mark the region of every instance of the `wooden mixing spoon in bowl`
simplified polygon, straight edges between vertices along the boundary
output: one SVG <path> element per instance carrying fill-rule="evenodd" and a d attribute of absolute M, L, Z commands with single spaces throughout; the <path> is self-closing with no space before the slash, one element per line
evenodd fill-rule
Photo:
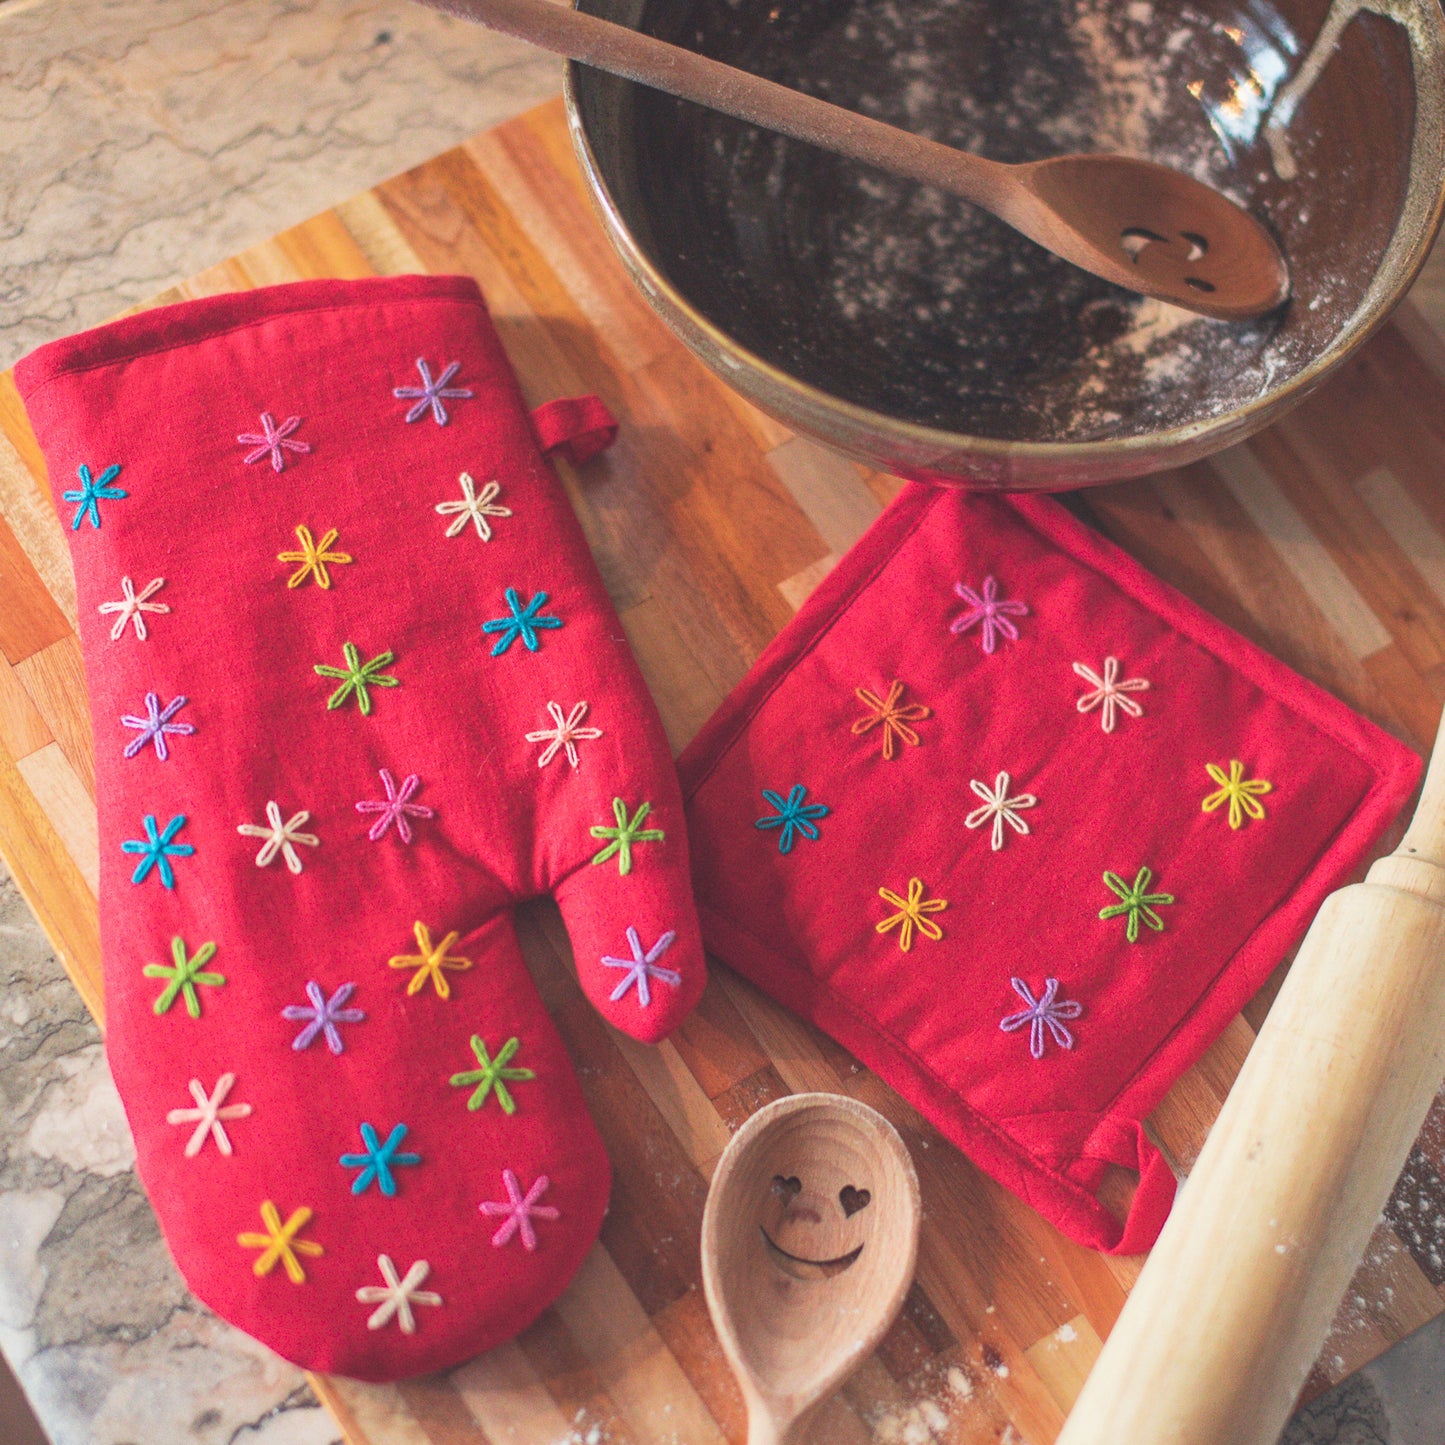
<path fill-rule="evenodd" d="M 1269 312 L 1288 299 L 1290 284 L 1286 263 L 1264 225 L 1220 192 L 1171 167 L 1112 153 L 1076 154 L 1016 165 L 998 163 L 934 142 L 617 24 L 544 0 L 422 0 L 434 8 L 524 39 L 544 49 L 769 129 L 943 189 L 981 206 L 1050 251 L 1107 281 L 1217 319 L 1242 320 Z"/>
<path fill-rule="evenodd" d="M 844 1095 L 802 1094 L 779 1099 L 752 1116 L 731 1140 L 714 1173 L 703 1216 L 701 1246 L 704 1289 L 714 1327 L 745 1398 L 749 1424 L 748 1445 L 781 1445 L 797 1420 L 833 1393 L 876 1347 L 898 1314 L 914 1273 L 921 1220 L 920 1188 L 909 1154 L 895 1128 L 876 1111 Z"/>

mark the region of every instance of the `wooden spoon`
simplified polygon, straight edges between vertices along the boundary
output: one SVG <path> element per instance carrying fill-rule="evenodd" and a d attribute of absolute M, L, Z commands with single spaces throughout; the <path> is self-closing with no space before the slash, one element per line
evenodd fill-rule
<path fill-rule="evenodd" d="M 896 1130 L 876 1111 L 846 1096 L 804 1093 L 780 1099 L 752 1116 L 731 1140 L 714 1173 L 703 1216 L 701 1246 L 704 1289 L 716 1332 L 745 1397 L 749 1423 L 748 1445 L 780 1445 L 799 1418 L 834 1392 L 874 1349 L 899 1312 L 914 1272 L 921 1219 L 919 1185 L 909 1154 Z"/>
<path fill-rule="evenodd" d="M 917 136 L 620 25 L 544 0 L 422 0 L 435 8 L 527 40 L 541 48 L 870 164 L 942 188 L 981 206 L 1041 245 L 1083 269 L 1118 285 L 1217 319 L 1238 320 L 1265 314 L 1289 297 L 1288 269 L 1274 240 L 1260 222 L 1218 191 L 1170 167 L 1117 154 L 1075 154 L 1019 165 L 1002 164 Z"/>

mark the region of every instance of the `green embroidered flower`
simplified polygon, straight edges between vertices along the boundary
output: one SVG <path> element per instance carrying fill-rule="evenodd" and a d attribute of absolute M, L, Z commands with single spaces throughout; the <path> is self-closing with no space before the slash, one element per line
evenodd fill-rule
<path fill-rule="evenodd" d="M 202 944 L 193 957 L 189 957 L 183 940 L 179 935 L 172 938 L 171 949 L 174 967 L 148 963 L 142 970 L 145 976 L 171 980 L 152 1006 L 157 1015 L 166 1014 L 178 995 L 183 995 L 187 1012 L 193 1019 L 201 1016 L 201 1006 L 195 985 L 222 986 L 228 981 L 220 973 L 202 971 L 217 951 L 215 943 L 209 941 Z"/>
<path fill-rule="evenodd" d="M 537 1075 L 528 1068 L 506 1066 L 519 1050 L 520 1040 L 514 1036 L 504 1043 L 495 1059 L 490 1058 L 483 1040 L 474 1034 L 469 1042 L 480 1068 L 453 1074 L 448 1082 L 454 1087 L 477 1085 L 467 1102 L 468 1111 L 481 1109 L 489 1093 L 494 1093 L 503 1112 L 510 1116 L 516 1112 L 516 1103 L 505 1083 L 534 1080 Z"/>
<path fill-rule="evenodd" d="M 613 828 L 597 825 L 591 827 L 590 834 L 595 838 L 612 840 L 591 859 L 592 866 L 602 864 L 615 855 L 619 858 L 619 874 L 624 876 L 630 873 L 632 865 L 632 847 L 634 843 L 646 841 L 664 841 L 665 833 L 660 828 L 642 829 L 641 825 L 651 812 L 651 802 L 642 802 L 629 822 L 627 806 L 620 797 L 615 797 L 612 806 L 617 827 Z"/>
<path fill-rule="evenodd" d="M 337 710 L 354 692 L 362 715 L 371 715 L 372 703 L 368 688 L 373 687 L 391 688 L 399 685 L 399 679 L 381 673 L 380 669 L 394 661 L 394 653 L 385 651 L 364 664 L 360 662 L 358 650 L 350 641 L 343 644 L 343 653 L 346 664 L 344 669 L 321 664 L 314 665 L 314 671 L 320 675 L 342 680 L 341 685 L 329 696 L 327 710 Z"/>
<path fill-rule="evenodd" d="M 1166 905 L 1175 903 L 1175 897 L 1167 893 L 1147 893 L 1153 875 L 1151 869 L 1144 865 L 1139 870 L 1132 885 L 1128 885 L 1114 872 L 1104 871 L 1103 882 L 1120 898 L 1121 902 L 1104 908 L 1098 915 L 1101 921 L 1127 915 L 1126 939 L 1130 944 L 1138 940 L 1140 918 L 1152 931 L 1163 931 L 1164 923 L 1151 905 Z"/>

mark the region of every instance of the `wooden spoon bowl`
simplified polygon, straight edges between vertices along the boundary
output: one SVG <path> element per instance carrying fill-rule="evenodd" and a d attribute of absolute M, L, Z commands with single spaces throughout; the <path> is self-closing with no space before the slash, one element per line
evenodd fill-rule
<path fill-rule="evenodd" d="M 843 1095 L 807 1094 L 784 1097 L 753 1115 L 731 1141 L 714 1174 L 704 1213 L 701 1244 L 704 1288 L 718 1337 L 742 1389 L 749 1413 L 749 1445 L 770 1445 L 783 1439 L 795 1421 L 837 1389 L 874 1349 L 896 1317 L 914 1274 L 921 1221 L 920 1186 L 907 1150 L 895 1129 L 876 1111 Z"/>

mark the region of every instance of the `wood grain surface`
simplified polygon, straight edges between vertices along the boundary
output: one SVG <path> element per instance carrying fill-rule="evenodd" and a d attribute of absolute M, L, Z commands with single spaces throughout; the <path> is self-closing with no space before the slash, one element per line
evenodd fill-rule
<path fill-rule="evenodd" d="M 564 1298 L 519 1340 L 445 1375 L 385 1388 L 323 1378 L 314 1383 L 353 1445 L 699 1445 L 744 1439 L 742 1405 L 709 1324 L 700 1286 L 698 1233 L 708 1178 L 732 1131 L 758 1106 L 795 1090 L 841 1091 L 876 1107 L 901 1129 L 919 1169 L 925 1213 L 918 1276 L 898 1325 L 815 1426 L 815 1440 L 902 1442 L 1052 1441 L 1139 1267 L 1078 1249 L 983 1175 L 841 1049 L 719 966 L 697 1012 L 670 1042 L 648 1049 L 607 1028 L 581 997 L 555 909 L 535 904 L 520 919 L 526 954 L 572 1053 L 619 1180 L 601 1242 Z M 579 472 L 559 469 L 676 748 L 684 744 L 899 486 L 786 432 L 727 391 L 673 340 L 630 286 L 590 213 L 557 101 L 517 119 L 192 278 L 157 303 L 302 278 L 424 271 L 471 273 L 483 287 L 530 404 L 575 391 L 600 392 L 624 423 L 617 447 Z M 1197 602 L 1422 750 L 1445 702 L 1445 486 L 1445 301 L 1429 273 L 1414 299 L 1318 396 L 1263 436 L 1209 463 L 1082 495 L 1069 505 Z M 93 766 L 67 550 L 19 399 L 8 375 L 0 377 L 0 851 L 96 1018 L 104 1016 L 96 910 L 97 840 Z M 1313 1390 L 1337 1380 L 1445 1308 L 1445 1107 L 1436 1104 L 1311 1380 Z M 1153 1133 L 1178 1170 L 1187 1171 L 1273 995 L 1268 987 L 1152 1116 Z"/>

